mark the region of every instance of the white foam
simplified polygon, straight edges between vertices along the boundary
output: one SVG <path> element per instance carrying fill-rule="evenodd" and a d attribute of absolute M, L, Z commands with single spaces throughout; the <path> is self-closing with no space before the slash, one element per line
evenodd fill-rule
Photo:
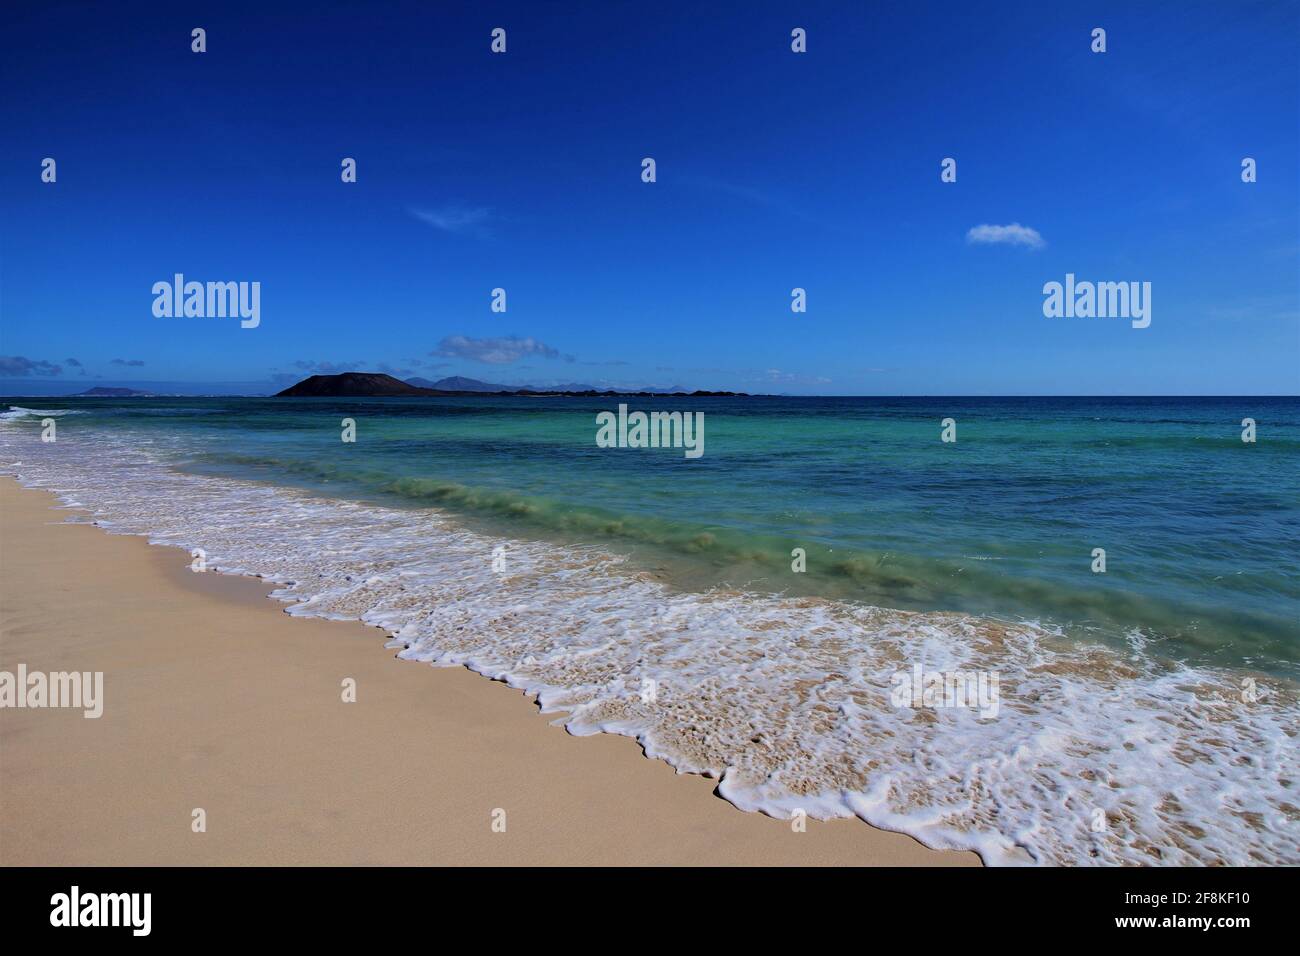
<path fill-rule="evenodd" d="M 80 410 L 58 409 L 49 410 L 35 409 L 11 405 L 8 411 L 0 413 L 0 421 L 8 422 L 15 421 L 30 417 L 59 417 L 72 414 L 85 414 Z"/>
<path fill-rule="evenodd" d="M 184 475 L 164 467 L 165 448 L 94 435 L 37 447 L 0 433 L 0 461 L 23 457 L 21 479 L 83 503 L 118 532 L 147 534 L 155 542 L 205 550 L 210 568 L 272 579 L 291 613 L 365 621 L 386 629 L 403 659 L 466 667 L 537 695 L 543 712 L 568 714 L 562 721 L 573 734 L 615 733 L 638 738 L 648 754 L 683 770 L 719 778 L 719 793 L 740 808 L 786 817 L 797 808 L 816 818 L 857 815 L 876 825 L 913 834 L 929 846 L 974 849 L 989 863 L 1300 864 L 1295 804 L 1297 699 L 1293 687 L 1261 678 L 1267 694 L 1255 704 L 1242 704 L 1237 673 L 1160 664 L 1135 647 L 1130 655 L 1069 643 L 1041 624 L 1000 622 L 953 614 L 904 612 L 811 598 L 779 598 L 728 591 L 680 594 L 600 549 L 501 540 L 467 531 L 437 511 L 387 508 L 327 499 L 256 483 Z M 897 708 L 890 703 L 891 676 L 919 663 L 927 670 L 990 670 L 1000 674 L 1000 713 L 985 721 L 974 710 Z M 492 572 L 494 549 L 505 543 L 506 572 Z M 654 682 L 655 702 L 642 701 L 647 680 Z M 1097 809 L 1104 814 L 1105 830 L 1093 832 Z"/>

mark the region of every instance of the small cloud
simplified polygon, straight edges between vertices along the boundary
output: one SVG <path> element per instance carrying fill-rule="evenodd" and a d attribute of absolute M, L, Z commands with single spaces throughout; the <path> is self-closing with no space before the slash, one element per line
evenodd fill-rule
<path fill-rule="evenodd" d="M 128 360 L 119 358 L 111 359 L 111 364 L 132 367 L 141 367 L 145 365 L 144 360 L 134 359 Z"/>
<path fill-rule="evenodd" d="M 417 219 L 442 231 L 455 234 L 466 234 L 482 237 L 489 235 L 488 225 L 493 217 L 489 209 L 480 207 L 472 208 L 456 206 L 451 206 L 436 210 L 409 208 L 408 213 Z"/>
<path fill-rule="evenodd" d="M 562 358 L 569 363 L 574 360 L 572 356 L 562 356 L 559 351 L 531 337 L 510 337 L 475 339 L 463 336 L 450 336 L 442 339 L 437 349 L 429 355 L 446 358 L 464 359 L 481 363 L 498 365 L 511 364 L 526 356 L 537 356 L 550 359 Z"/>
<path fill-rule="evenodd" d="M 288 364 L 298 372 L 284 372 L 274 368 L 270 374 L 271 381 L 277 383 L 295 383 L 303 379 L 304 375 L 325 374 L 336 374 L 363 369 L 367 363 L 363 360 L 336 362 L 299 359 Z"/>
<path fill-rule="evenodd" d="M 814 224 L 821 224 L 796 205 L 770 193 L 743 185 L 710 177 L 688 174 L 677 177 L 677 181 L 690 187 L 708 192 L 725 195 L 752 205 L 769 209 Z"/>
<path fill-rule="evenodd" d="M 88 374 L 81 361 L 75 358 L 66 358 L 64 364 L 71 368 L 76 368 L 80 370 L 79 373 L 82 377 Z"/>
<path fill-rule="evenodd" d="M 763 371 L 763 376 L 769 381 L 777 383 L 804 385 L 817 385 L 830 384 L 832 380 L 823 376 L 810 376 L 789 372 L 774 368 L 768 368 Z"/>
<path fill-rule="evenodd" d="M 355 371 L 366 365 L 365 360 L 357 360 L 338 362 L 311 360 L 298 360 L 292 363 L 293 367 L 314 374 L 336 374 L 349 371 Z"/>
<path fill-rule="evenodd" d="M 0 356 L 0 376 L 13 377 L 46 376 L 56 376 L 62 374 L 62 368 L 59 364 L 50 362 L 46 360 L 32 360 L 22 356 Z"/>
<path fill-rule="evenodd" d="M 999 244 L 1020 245 L 1035 249 L 1042 248 L 1045 244 L 1040 234 L 1034 229 L 1015 223 L 1007 225 L 995 225 L 983 224 L 971 228 L 966 235 L 967 242 L 971 244 Z"/>

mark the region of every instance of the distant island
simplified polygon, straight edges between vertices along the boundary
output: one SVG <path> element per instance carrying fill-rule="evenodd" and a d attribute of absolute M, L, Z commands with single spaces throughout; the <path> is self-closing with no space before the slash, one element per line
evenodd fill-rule
<path fill-rule="evenodd" d="M 675 394 L 689 394 L 690 390 L 677 386 L 666 388 L 621 389 L 599 389 L 589 384 L 573 383 L 558 384 L 542 389 L 521 388 L 516 386 L 488 383 L 461 376 L 450 376 L 434 382 L 420 377 L 415 377 L 404 380 L 409 385 L 441 391 L 462 392 L 482 392 L 512 394 L 522 392 L 553 394 L 576 393 L 580 394 L 597 393 Z"/>
<path fill-rule="evenodd" d="M 518 388 L 492 384 L 457 376 L 433 382 L 419 378 L 403 381 L 387 374 L 367 372 L 349 372 L 329 375 L 313 375 L 277 393 L 274 397 L 414 397 L 503 395 L 592 397 L 597 396 L 626 396 L 659 397 L 667 395 L 684 396 L 732 396 L 747 397 L 747 393 L 698 390 L 690 392 L 679 389 L 651 389 L 635 391 L 596 388 L 582 385 L 560 386 L 550 389 Z"/>
<path fill-rule="evenodd" d="M 74 397 L 154 397 L 151 392 L 122 387 L 113 387 L 97 386 L 76 394 Z"/>

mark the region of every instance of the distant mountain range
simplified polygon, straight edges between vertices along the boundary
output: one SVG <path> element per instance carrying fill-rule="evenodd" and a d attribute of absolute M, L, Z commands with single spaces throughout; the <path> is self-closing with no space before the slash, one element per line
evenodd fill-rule
<path fill-rule="evenodd" d="M 640 391 L 629 390 L 599 389 L 586 385 L 558 386 L 551 388 L 522 388 L 481 382 L 477 380 L 454 376 L 434 382 L 419 378 L 403 381 L 383 373 L 349 372 L 333 375 L 313 375 L 277 393 L 275 397 L 387 397 L 503 394 L 510 395 L 559 395 L 582 396 L 611 395 L 664 395 L 725 396 L 746 394 L 726 391 L 699 391 L 689 392 L 679 389 L 648 389 Z"/>
<path fill-rule="evenodd" d="M 416 387 L 448 391 L 486 391 L 490 392 L 511 391 L 515 387 L 482 382 L 469 378 L 458 376 L 451 376 L 439 380 L 435 382 L 421 377 L 415 377 L 404 380 L 408 384 Z"/>

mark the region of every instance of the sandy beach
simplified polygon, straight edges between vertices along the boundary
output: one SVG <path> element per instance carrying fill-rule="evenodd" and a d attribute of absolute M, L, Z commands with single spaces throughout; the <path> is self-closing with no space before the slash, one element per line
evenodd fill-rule
<path fill-rule="evenodd" d="M 931 851 L 904 835 L 881 831 L 855 820 L 809 821 L 806 832 L 794 832 L 789 822 L 739 811 L 712 793 L 715 781 L 676 773 L 625 737 L 571 737 L 522 693 L 462 669 L 444 669 L 396 659 L 381 631 L 365 625 L 290 617 L 259 580 L 190 571 L 186 553 L 85 525 L 70 525 L 54 497 L 0 478 L 0 670 L 104 672 L 104 716 L 89 720 L 73 709 L 0 709 L 0 863 L 7 865 L 605 864 L 610 865 L 979 865 L 975 854 Z M 342 701 L 343 679 L 356 680 L 356 703 Z M 206 833 L 191 830 L 195 807 L 206 812 Z M 505 810 L 506 832 L 493 832 L 493 812 Z"/>

